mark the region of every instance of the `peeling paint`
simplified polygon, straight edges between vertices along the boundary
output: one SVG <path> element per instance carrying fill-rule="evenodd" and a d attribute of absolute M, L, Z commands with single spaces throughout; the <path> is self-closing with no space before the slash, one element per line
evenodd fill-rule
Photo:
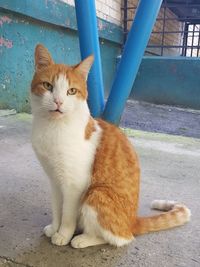
<path fill-rule="evenodd" d="M 47 9 L 48 6 L 48 0 L 45 0 L 45 5 Z"/>
<path fill-rule="evenodd" d="M 69 17 L 66 21 L 66 26 L 69 27 L 70 25 L 70 21 Z"/>
<path fill-rule="evenodd" d="M 2 16 L 1 19 L 4 23 L 5 22 L 10 23 L 12 20 L 7 16 Z"/>
<path fill-rule="evenodd" d="M 105 29 L 105 26 L 101 20 L 98 20 L 98 27 L 100 31 Z"/>
<path fill-rule="evenodd" d="M 13 47 L 13 43 L 12 40 L 8 40 L 3 38 L 4 37 L 0 37 L 0 46 L 3 46 L 7 48 L 12 48 Z"/>
<path fill-rule="evenodd" d="M 10 77 L 6 76 L 4 81 L 7 83 L 10 83 L 11 81 Z"/>
<path fill-rule="evenodd" d="M 8 16 L 12 21 L 9 25 L 6 21 L 1 29 L 0 40 L 0 58 L 1 66 L 0 85 L 2 92 L 0 104 L 0 108 L 14 108 L 18 111 L 25 111 L 30 112 L 30 104 L 28 99 L 30 83 L 34 66 L 34 60 L 33 56 L 35 45 L 39 42 L 44 44 L 54 56 L 55 61 L 71 64 L 75 64 L 80 61 L 80 55 L 78 37 L 76 29 L 75 8 L 67 5 L 64 5 L 57 0 L 57 4 L 52 6 L 52 1 L 46 0 L 48 9 L 45 6 L 45 0 L 27 1 L 29 0 L 19 1 L 18 5 L 15 5 L 15 1 L 10 1 L 2 0 L 7 2 L 10 8 L 16 9 L 14 13 L 11 9 L 9 15 L 1 9 L 0 17 Z M 109 89 L 115 72 L 116 56 L 120 52 L 119 45 L 114 45 L 106 42 L 102 49 L 102 61 L 105 67 L 103 68 L 105 90 Z M 67 28 L 65 24 L 70 24 Z M 12 47 L 12 49 L 7 48 Z"/>
<path fill-rule="evenodd" d="M 100 19 L 98 19 L 98 27 L 100 31 L 104 31 L 105 32 L 106 31 L 110 33 L 112 33 L 114 32 L 110 29 L 111 25 L 112 24 L 104 23 L 106 22 Z"/>
<path fill-rule="evenodd" d="M 1 16 L 0 19 L 0 26 L 2 27 L 4 23 L 8 23 L 9 24 L 12 20 L 7 16 Z"/>

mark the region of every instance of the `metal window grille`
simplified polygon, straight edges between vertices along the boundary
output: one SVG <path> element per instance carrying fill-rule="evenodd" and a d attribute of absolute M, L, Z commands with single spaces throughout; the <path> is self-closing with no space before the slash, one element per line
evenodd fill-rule
<path fill-rule="evenodd" d="M 152 32 L 150 40 L 146 50 L 146 54 L 165 56 L 179 56 L 196 57 L 200 57 L 200 0 L 163 0 L 162 6 L 154 28 Z M 130 4 L 131 0 L 124 0 L 122 9 L 123 13 L 124 42 L 125 43 L 128 33 L 131 24 L 134 18 L 134 14 L 137 8 L 137 4 Z"/>

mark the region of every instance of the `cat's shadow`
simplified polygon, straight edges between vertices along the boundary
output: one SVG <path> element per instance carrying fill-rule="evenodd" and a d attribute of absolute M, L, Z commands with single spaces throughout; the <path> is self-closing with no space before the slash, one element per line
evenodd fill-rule
<path fill-rule="evenodd" d="M 104 267 L 109 266 L 109 267 L 120 266 L 120 263 L 127 254 L 129 247 L 117 248 L 113 247 L 109 245 L 102 245 L 80 249 L 74 249 L 69 245 L 60 247 L 55 245 L 51 244 L 50 238 L 48 238 L 42 234 L 32 245 L 22 252 L 18 260 L 21 263 L 26 264 L 31 266 L 44 267 L 48 266 L 49 267 L 53 266 L 66 267 L 64 266 L 70 267 L 89 266 L 93 267 L 100 266 Z"/>
<path fill-rule="evenodd" d="M 49 209 L 41 207 L 37 207 L 29 202 L 29 205 L 23 208 L 26 210 L 21 211 L 21 216 L 19 216 L 19 210 L 13 210 L 12 207 L 8 208 L 7 216 L 3 216 L 5 220 L 10 220 L 10 216 L 11 212 L 16 221 L 9 222 L 9 229 L 2 230 L 1 233 L 2 240 L 6 240 L 6 243 L 15 251 L 11 256 L 15 261 L 28 266 L 47 267 L 52 267 L 57 266 L 62 267 L 101 266 L 118 266 L 117 262 L 120 262 L 125 255 L 128 247 L 119 248 L 115 248 L 109 245 L 103 245 L 81 249 L 74 249 L 69 245 L 60 247 L 52 244 L 49 238 L 43 234 L 43 227 L 49 223 L 51 219 L 50 208 L 49 204 Z M 76 235 L 81 232 L 77 230 L 75 234 Z M 16 227 L 20 228 L 16 231 Z M 14 234 L 15 238 L 11 238 Z"/>

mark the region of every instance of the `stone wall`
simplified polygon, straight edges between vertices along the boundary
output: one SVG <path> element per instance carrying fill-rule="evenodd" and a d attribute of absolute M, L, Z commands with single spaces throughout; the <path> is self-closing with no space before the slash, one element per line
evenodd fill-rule
<path fill-rule="evenodd" d="M 98 17 L 106 20 L 112 23 L 114 23 L 120 26 L 122 22 L 121 17 L 121 0 L 96 0 L 96 5 L 97 15 Z M 64 2 L 74 6 L 74 0 L 61 0 Z"/>
<path fill-rule="evenodd" d="M 182 44 L 182 37 L 183 37 L 181 33 L 171 33 L 167 34 L 167 32 L 164 36 L 163 45 L 167 46 L 169 45 L 173 45 L 173 46 Z M 168 32 L 169 31 L 179 31 L 183 30 L 184 25 L 180 22 L 178 20 L 166 20 L 164 30 Z M 160 33 L 154 33 L 153 35 L 152 33 L 149 43 L 151 45 L 161 45 L 162 43 L 162 34 Z M 163 52 L 163 55 L 179 55 L 181 52 L 179 48 L 173 48 L 167 49 L 166 47 Z M 163 30 L 163 20 L 158 20 L 155 25 L 153 31 L 159 32 Z M 159 48 L 147 48 L 147 53 L 157 54 L 161 54 L 161 49 Z M 171 18 L 175 19 L 177 18 L 175 14 L 169 9 L 166 9 L 165 17 L 167 18 Z M 128 5 L 129 7 L 134 6 L 132 7 L 137 7 L 138 3 L 138 0 L 128 0 Z M 134 19 L 135 11 L 136 10 L 130 9 L 132 10 L 128 10 L 128 19 Z M 162 8 L 159 13 L 158 17 L 159 19 L 164 17 L 164 9 Z M 128 22 L 128 29 L 130 29 L 132 22 Z"/>
<path fill-rule="evenodd" d="M 96 4 L 97 16 L 108 21 L 116 24 L 123 27 L 123 11 L 120 10 L 123 5 L 123 0 L 96 0 Z M 172 34 L 165 34 L 163 42 L 164 45 L 181 45 L 182 39 L 182 34 L 176 34 L 170 33 Z M 165 24 L 165 31 L 179 31 L 183 28 L 183 24 L 175 20 L 171 21 L 167 20 Z M 152 34 L 150 40 L 149 44 L 154 45 L 162 45 L 162 33 L 158 34 Z M 181 53 L 180 49 L 174 48 L 164 49 L 163 55 L 178 55 Z M 154 29 L 154 31 L 163 31 L 163 21 L 161 20 L 156 22 Z M 146 53 L 153 54 L 161 54 L 161 48 L 148 48 Z M 166 18 L 176 18 L 176 16 L 171 10 L 167 9 L 166 12 Z M 128 0 L 128 6 L 138 7 L 138 0 Z M 128 11 L 128 19 L 134 19 L 135 11 L 133 8 Z M 74 6 L 74 0 L 62 0 L 62 1 Z M 164 14 L 164 10 L 162 8 L 158 17 L 163 19 Z M 128 21 L 128 30 L 131 27 L 132 21 Z"/>

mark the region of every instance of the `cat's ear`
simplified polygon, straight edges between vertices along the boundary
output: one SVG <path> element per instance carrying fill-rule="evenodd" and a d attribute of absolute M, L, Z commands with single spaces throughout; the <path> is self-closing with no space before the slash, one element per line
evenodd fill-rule
<path fill-rule="evenodd" d="M 54 64 L 53 60 L 47 48 L 46 49 L 43 45 L 39 44 L 38 44 L 35 49 L 35 70 L 37 71 L 49 66 L 49 65 Z"/>
<path fill-rule="evenodd" d="M 88 75 L 94 60 L 94 56 L 92 55 L 89 56 L 82 61 L 77 65 L 76 64 L 75 68 L 82 76 L 86 81 L 88 76 Z"/>

